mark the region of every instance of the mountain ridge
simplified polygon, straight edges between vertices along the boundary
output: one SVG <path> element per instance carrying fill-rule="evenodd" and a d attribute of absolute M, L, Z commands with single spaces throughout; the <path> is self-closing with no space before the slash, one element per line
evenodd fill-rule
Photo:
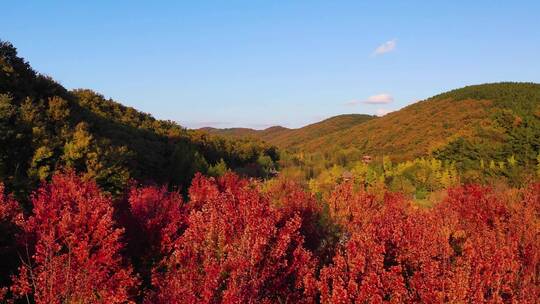
<path fill-rule="evenodd" d="M 262 140 L 275 145 L 281 148 L 294 148 L 302 142 L 312 140 L 319 136 L 329 134 L 341 130 L 346 129 L 352 126 L 363 123 L 371 119 L 376 119 L 376 116 L 364 114 L 340 114 L 326 119 L 297 128 L 288 128 L 280 126 L 273 126 L 262 130 L 258 130 L 249 128 L 216 128 L 208 127 L 197 129 L 203 131 L 214 134 L 236 138 L 250 138 Z"/>
<path fill-rule="evenodd" d="M 301 128 L 275 134 L 263 136 L 257 131 L 250 131 L 253 136 L 294 152 L 334 154 L 346 150 L 351 154 L 361 155 L 388 156 L 398 161 L 433 155 L 450 148 L 458 139 L 465 140 L 468 144 L 475 145 L 479 156 L 499 159 L 509 157 L 512 149 L 506 142 L 511 139 L 521 137 L 514 132 L 533 132 L 530 149 L 539 149 L 540 144 L 537 133 L 540 115 L 540 84 L 529 82 L 498 82 L 467 86 L 441 93 L 382 116 L 328 130 L 321 128 L 311 128 L 327 121 L 336 121 L 343 115 L 330 118 Z M 212 130 L 212 132 L 227 136 L 226 132 Z M 300 138 L 294 133 L 299 131 L 306 133 Z M 515 126 L 503 120 L 515 120 Z M 495 152 L 498 148 L 505 150 Z"/>

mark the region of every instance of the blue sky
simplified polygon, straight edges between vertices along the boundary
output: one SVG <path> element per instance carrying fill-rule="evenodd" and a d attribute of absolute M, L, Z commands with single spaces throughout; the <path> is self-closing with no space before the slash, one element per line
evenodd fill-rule
<path fill-rule="evenodd" d="M 68 88 L 90 88 L 122 103 L 153 114 L 157 118 L 174 120 L 188 127 L 214 126 L 219 127 L 243 126 L 261 128 L 278 124 L 290 127 L 297 127 L 338 114 L 349 113 L 381 114 L 444 91 L 466 85 L 502 81 L 525 81 L 540 82 L 540 1 L 409 1 L 200 1 L 11 1 L 3 6 L 0 21 L 0 39 L 11 41 L 35 69 L 54 78 Z"/>

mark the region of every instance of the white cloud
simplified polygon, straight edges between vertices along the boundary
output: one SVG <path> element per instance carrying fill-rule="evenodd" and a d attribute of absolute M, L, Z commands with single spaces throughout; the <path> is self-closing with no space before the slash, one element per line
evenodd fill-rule
<path fill-rule="evenodd" d="M 393 96 L 392 96 L 389 94 L 385 93 L 381 93 L 381 94 L 374 95 L 369 97 L 365 100 L 364 99 L 363 103 L 370 104 L 385 104 L 393 102 L 394 100 Z"/>
<path fill-rule="evenodd" d="M 397 43 L 397 39 L 393 39 L 388 41 L 387 41 L 375 49 L 372 55 L 375 56 L 381 55 L 386 53 L 391 52 L 396 49 Z"/>
<path fill-rule="evenodd" d="M 381 116 L 383 116 L 391 112 L 391 110 L 381 108 L 376 110 L 376 115 L 380 117 Z"/>
<path fill-rule="evenodd" d="M 364 100 L 355 99 L 348 101 L 344 103 L 346 106 L 354 106 L 362 103 L 365 104 L 387 104 L 393 102 L 394 100 L 393 96 L 389 94 L 385 93 L 380 93 L 382 94 L 373 95 Z"/>

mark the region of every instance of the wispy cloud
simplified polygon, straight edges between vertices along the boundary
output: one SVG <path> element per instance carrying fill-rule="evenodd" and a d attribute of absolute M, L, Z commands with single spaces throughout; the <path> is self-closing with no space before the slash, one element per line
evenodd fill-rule
<path fill-rule="evenodd" d="M 393 96 L 390 96 L 392 95 L 385 93 L 381 93 L 383 94 L 379 94 L 368 97 L 363 103 L 370 104 L 385 104 L 393 102 L 394 100 Z"/>
<path fill-rule="evenodd" d="M 394 100 L 393 96 L 389 94 L 385 93 L 380 93 L 382 94 L 373 95 L 364 100 L 359 100 L 357 99 L 351 100 L 345 103 L 345 105 L 350 106 L 352 106 L 357 105 L 362 103 L 365 104 L 387 104 L 393 102 Z"/>
<path fill-rule="evenodd" d="M 377 56 L 394 51 L 397 45 L 397 39 L 394 39 L 387 41 L 382 44 L 376 48 L 372 54 L 372 56 Z"/>

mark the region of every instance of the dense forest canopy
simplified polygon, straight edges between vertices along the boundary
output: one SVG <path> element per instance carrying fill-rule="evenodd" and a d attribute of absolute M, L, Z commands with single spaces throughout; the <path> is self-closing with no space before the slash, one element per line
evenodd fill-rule
<path fill-rule="evenodd" d="M 266 185 L 227 174 L 217 179 L 196 176 L 189 190 L 189 200 L 185 201 L 179 193 L 153 186 L 133 186 L 124 198 L 115 202 L 92 181 L 85 181 L 72 173 L 55 175 L 50 183 L 44 183 L 32 198 L 33 212 L 28 216 L 23 214 L 12 197 L 4 193 L 0 183 L 0 252 L 0 298 L 14 299 L 19 303 L 147 303 L 158 304 L 181 303 L 442 303 L 536 303 L 540 295 L 540 232 L 540 185 L 503 191 L 477 186 L 454 187 L 432 208 L 419 208 L 401 195 L 383 191 L 367 192 L 348 182 L 336 186 L 323 205 L 293 182 L 277 180 Z"/>
<path fill-rule="evenodd" d="M 117 193 L 132 179 L 186 187 L 196 172 L 221 174 L 230 169 L 248 176 L 265 176 L 273 169 L 278 158 L 277 150 L 273 146 L 251 140 L 231 140 L 197 131 L 188 130 L 171 121 L 158 120 L 150 115 L 122 105 L 88 89 L 67 90 L 52 79 L 34 71 L 26 61 L 18 56 L 15 47 L 7 42 L 0 42 L 0 178 L 9 190 L 23 193 L 35 187 L 39 181 L 48 180 L 54 171 L 60 168 L 71 168 L 84 173 L 86 177 L 97 180 L 100 185 L 111 192 Z"/>

